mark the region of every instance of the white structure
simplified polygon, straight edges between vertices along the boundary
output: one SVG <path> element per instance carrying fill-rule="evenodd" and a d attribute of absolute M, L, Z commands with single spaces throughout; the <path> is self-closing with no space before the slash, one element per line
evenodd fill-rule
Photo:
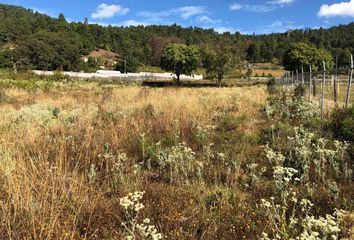
<path fill-rule="evenodd" d="M 147 72 L 135 73 L 129 73 L 125 74 L 118 71 L 103 70 L 99 70 L 95 73 L 91 73 L 73 72 L 62 72 L 62 74 L 75 78 L 101 78 L 105 79 L 112 78 L 134 78 L 140 80 L 147 79 L 145 78 L 152 79 L 169 79 L 176 78 L 176 75 L 171 73 L 151 73 Z M 189 76 L 185 75 L 181 75 L 180 78 L 182 80 L 203 80 L 203 75 L 195 75 Z M 48 76 L 53 75 L 56 73 L 53 71 L 45 71 L 35 70 L 33 71 L 35 74 L 42 75 L 46 75 Z"/>

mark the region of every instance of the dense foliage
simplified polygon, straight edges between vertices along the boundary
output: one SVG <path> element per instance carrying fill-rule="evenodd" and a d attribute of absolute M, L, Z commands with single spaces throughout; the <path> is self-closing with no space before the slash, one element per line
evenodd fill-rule
<path fill-rule="evenodd" d="M 207 78 L 212 79 L 217 79 L 218 86 L 221 86 L 221 82 L 225 75 L 229 73 L 235 65 L 235 60 L 227 47 L 226 48 L 222 42 L 212 49 L 204 49 L 203 54 L 203 63 L 202 61 L 203 66 L 206 70 Z"/>
<path fill-rule="evenodd" d="M 327 51 L 321 48 L 317 48 L 311 44 L 301 43 L 296 43 L 292 45 L 292 46 L 285 55 L 283 63 L 286 68 L 291 70 L 302 69 L 300 68 L 311 66 L 313 70 L 323 69 L 323 62 L 325 62 L 327 68 L 333 68 L 334 62 L 332 55 Z"/>
<path fill-rule="evenodd" d="M 198 61 L 199 51 L 196 47 L 192 46 L 188 46 L 183 44 L 172 44 L 165 47 L 162 54 L 161 59 L 161 65 L 164 70 L 174 72 L 176 75 L 178 83 L 179 82 L 181 74 L 191 74 L 194 69 L 198 66 Z"/>
<path fill-rule="evenodd" d="M 343 139 L 347 141 L 354 142 L 354 106 L 351 106 L 353 107 L 343 110 L 341 110 L 335 111 L 332 117 L 332 128 L 337 137 Z"/>
<path fill-rule="evenodd" d="M 0 53 L 0 67 L 11 67 L 15 63 L 23 68 L 78 70 L 84 70 L 88 68 L 80 59 L 81 56 L 86 55 L 97 47 L 118 53 L 121 59 L 126 59 L 128 69 L 136 70 L 138 66 L 158 66 L 163 48 L 167 45 L 173 43 L 180 43 L 198 46 L 202 49 L 209 48 L 214 49 L 221 42 L 227 47 L 235 62 L 241 64 L 244 59 L 253 62 L 283 62 L 284 55 L 293 43 L 300 42 L 311 43 L 317 47 L 329 50 L 333 56 L 338 56 L 338 66 L 348 66 L 349 56 L 354 48 L 354 23 L 326 29 L 321 28 L 316 30 L 309 29 L 289 31 L 285 33 L 276 33 L 268 35 L 242 35 L 238 32 L 233 34 L 229 33 L 220 34 L 211 29 L 204 29 L 195 27 L 183 28 L 177 25 L 167 26 L 106 27 L 95 24 L 89 24 L 86 18 L 83 22 L 67 22 L 63 13 L 57 18 L 52 18 L 46 15 L 19 7 L 0 4 L 0 45 L 2 49 Z"/>

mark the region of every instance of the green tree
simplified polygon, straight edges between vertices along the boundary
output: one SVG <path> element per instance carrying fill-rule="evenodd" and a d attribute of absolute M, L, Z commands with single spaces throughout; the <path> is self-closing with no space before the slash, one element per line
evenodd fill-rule
<path fill-rule="evenodd" d="M 192 71 L 197 68 L 199 59 L 199 51 L 197 47 L 193 46 L 189 46 L 182 44 L 170 44 L 164 48 L 161 58 L 161 69 L 168 71 L 172 71 L 176 74 L 177 78 L 177 82 L 180 82 L 180 75 L 185 74 L 189 75 L 192 74 Z"/>
<path fill-rule="evenodd" d="M 248 60 L 254 63 L 256 62 L 260 62 L 261 60 L 261 49 L 260 44 L 256 43 L 252 43 L 249 47 L 247 51 Z"/>
<path fill-rule="evenodd" d="M 351 63 L 350 62 L 352 52 L 351 49 L 347 48 L 343 49 L 337 48 L 339 49 L 333 49 L 332 53 L 334 57 L 335 55 L 337 59 L 337 66 L 338 68 L 349 67 Z"/>
<path fill-rule="evenodd" d="M 0 68 L 9 68 L 13 66 L 13 50 L 9 49 L 2 49 L 4 50 L 0 50 Z"/>
<path fill-rule="evenodd" d="M 229 52 L 224 49 L 220 49 L 216 50 L 209 50 L 204 54 L 204 58 L 203 65 L 206 69 L 207 76 L 212 79 L 216 79 L 219 87 L 221 86 L 221 83 L 224 78 L 224 77 L 235 65 L 235 60 L 234 62 L 232 56 Z"/>
<path fill-rule="evenodd" d="M 58 17 L 58 19 L 60 22 L 67 23 L 66 19 L 63 13 L 60 13 Z"/>
<path fill-rule="evenodd" d="M 22 65 L 26 65 L 32 68 L 42 70 L 48 70 L 52 69 L 52 65 L 54 61 L 55 54 L 55 50 L 49 45 L 37 39 L 33 35 L 23 42 L 21 42 L 20 47 L 16 48 L 14 55 L 15 61 L 18 68 L 19 62 Z"/>
<path fill-rule="evenodd" d="M 285 55 L 283 63 L 286 69 L 291 70 L 301 69 L 301 67 L 310 66 L 315 70 L 322 69 L 323 61 L 325 62 L 328 69 L 333 68 L 334 63 L 332 55 L 328 51 L 324 49 L 318 48 L 312 45 L 305 43 L 299 42 L 301 43 L 296 43 L 292 45 Z"/>

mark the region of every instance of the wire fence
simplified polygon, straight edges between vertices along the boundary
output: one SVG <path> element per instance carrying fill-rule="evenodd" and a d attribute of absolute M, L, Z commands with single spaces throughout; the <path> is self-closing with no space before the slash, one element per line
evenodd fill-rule
<path fill-rule="evenodd" d="M 320 100 L 321 118 L 323 118 L 326 105 L 332 104 L 336 107 L 343 106 L 347 108 L 354 103 L 354 89 L 352 88 L 353 82 L 354 65 L 353 64 L 353 56 L 351 56 L 351 67 L 336 69 L 327 70 L 325 62 L 323 62 L 323 69 L 318 71 L 312 71 L 311 66 L 308 67 L 309 71 L 304 71 L 303 69 L 286 73 L 283 77 L 278 80 L 281 85 L 302 85 L 306 90 L 306 94 L 305 98 L 310 101 L 315 100 Z"/>

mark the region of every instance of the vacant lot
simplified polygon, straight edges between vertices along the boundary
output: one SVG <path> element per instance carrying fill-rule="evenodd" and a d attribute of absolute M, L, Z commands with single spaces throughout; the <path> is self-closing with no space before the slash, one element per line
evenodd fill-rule
<path fill-rule="evenodd" d="M 287 102 L 288 93 L 278 93 L 267 100 L 268 94 L 265 87 L 223 88 L 156 88 L 103 85 L 99 86 L 95 83 L 68 84 L 64 83 L 42 84 L 23 90 L 20 84 L 1 88 L 0 123 L 0 239 L 121 239 L 125 237 L 136 239 L 160 239 L 159 232 L 167 239 L 260 239 L 262 235 L 272 237 L 279 234 L 283 240 L 302 235 L 305 231 L 350 238 L 353 219 L 353 203 L 352 160 L 349 152 L 350 144 L 334 141 L 332 134 L 322 134 L 321 123 L 305 122 L 318 116 L 316 110 L 290 97 Z M 315 221 L 323 221 L 330 230 L 322 229 Z M 314 224 L 309 230 L 305 225 L 313 218 Z M 335 209 L 343 209 L 338 215 L 334 215 Z M 296 103 L 304 107 L 300 109 L 294 107 Z M 277 205 L 278 212 L 273 209 L 273 203 Z M 143 192 L 128 195 L 137 191 Z"/>

